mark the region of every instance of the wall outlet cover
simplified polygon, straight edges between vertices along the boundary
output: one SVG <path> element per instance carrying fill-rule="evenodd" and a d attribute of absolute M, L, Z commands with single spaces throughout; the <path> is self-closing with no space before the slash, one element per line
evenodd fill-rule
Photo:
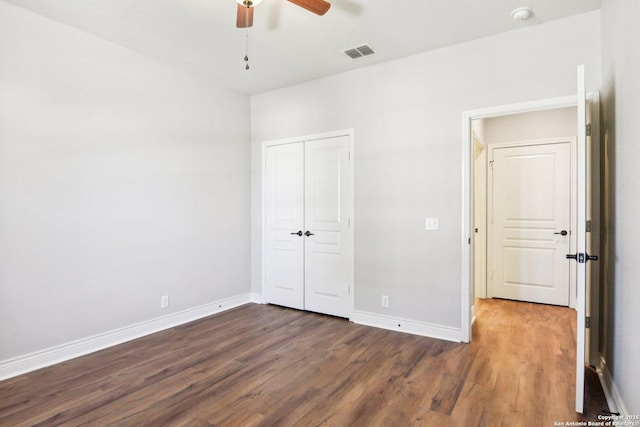
<path fill-rule="evenodd" d="M 434 231 L 439 229 L 439 223 L 438 218 L 426 218 L 425 221 L 425 229 L 430 231 Z"/>
<path fill-rule="evenodd" d="M 389 297 L 386 295 L 382 295 L 381 298 L 381 306 L 384 307 L 389 307 Z"/>

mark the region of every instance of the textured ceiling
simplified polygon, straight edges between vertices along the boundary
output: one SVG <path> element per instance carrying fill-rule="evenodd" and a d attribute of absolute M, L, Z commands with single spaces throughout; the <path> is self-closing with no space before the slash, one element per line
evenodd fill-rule
<path fill-rule="evenodd" d="M 248 94 L 254 94 L 318 78 L 495 34 L 542 23 L 598 9 L 601 0 L 330 0 L 332 7 L 326 15 L 319 17 L 284 0 L 265 0 L 255 8 L 254 26 L 247 31 L 251 70 L 244 70 L 244 62 L 246 31 L 235 28 L 236 0 L 1 0 L 39 14 Z M 376 51 L 376 55 L 354 60 L 349 59 L 341 50 L 367 43 Z M 527 21 L 515 22 L 510 15 L 511 10 L 521 6 L 530 6 L 535 14 Z"/>

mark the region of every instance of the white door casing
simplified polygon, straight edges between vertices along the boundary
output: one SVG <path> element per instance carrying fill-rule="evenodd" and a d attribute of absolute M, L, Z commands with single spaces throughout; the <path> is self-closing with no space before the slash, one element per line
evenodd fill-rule
<path fill-rule="evenodd" d="M 460 248 L 461 252 L 461 341 L 469 343 L 472 339 L 472 323 L 474 319 L 473 312 L 474 302 L 473 298 L 474 276 L 473 261 L 474 257 L 473 230 L 474 210 L 473 195 L 474 181 L 472 120 L 483 119 L 546 109 L 564 108 L 576 105 L 576 96 L 566 96 L 562 97 L 493 107 L 462 112 L 461 140 L 462 166 L 462 187 L 461 196 L 462 216 Z"/>
<path fill-rule="evenodd" d="M 487 298 L 487 234 L 488 230 L 487 223 L 487 156 L 488 148 L 478 139 L 474 136 L 474 227 L 473 233 L 474 237 L 474 279 L 475 283 L 474 298 Z"/>
<path fill-rule="evenodd" d="M 265 302 L 349 318 L 353 310 L 353 180 L 352 132 L 346 131 L 287 140 L 269 142 L 264 145 L 263 193 L 264 197 L 263 210 L 263 286 Z"/>
<path fill-rule="evenodd" d="M 490 229 L 489 272 L 489 296 L 515 300 L 569 306 L 570 267 L 567 263 L 565 257 L 569 250 L 571 225 L 571 148 L 572 140 L 562 139 L 511 145 L 489 146 L 489 225 Z"/>

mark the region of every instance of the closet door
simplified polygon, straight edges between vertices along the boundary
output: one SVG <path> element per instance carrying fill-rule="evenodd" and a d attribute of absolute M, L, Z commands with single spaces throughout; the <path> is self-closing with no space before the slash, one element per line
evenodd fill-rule
<path fill-rule="evenodd" d="M 305 263 L 304 276 L 305 310 L 344 317 L 350 317 L 351 244 L 349 232 L 350 210 L 350 183 L 349 136 L 340 136 L 331 138 L 309 141 L 305 142 Z"/>
<path fill-rule="evenodd" d="M 353 247 L 353 233 L 351 229 L 352 199 L 350 146 L 350 136 L 337 136 L 308 141 L 271 145 L 265 148 L 264 189 L 264 293 L 265 301 L 269 303 L 343 317 L 349 317 L 352 309 Z"/>
<path fill-rule="evenodd" d="M 266 302 L 304 310 L 304 149 L 303 142 L 294 143 L 267 147 L 265 151 L 264 202 L 265 225 L 264 230 L 264 291 Z"/>

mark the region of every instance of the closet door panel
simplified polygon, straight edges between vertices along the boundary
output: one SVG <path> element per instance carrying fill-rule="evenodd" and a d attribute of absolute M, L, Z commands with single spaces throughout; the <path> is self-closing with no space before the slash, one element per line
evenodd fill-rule
<path fill-rule="evenodd" d="M 266 302 L 304 310 L 304 237 L 300 232 L 304 231 L 304 144 L 301 142 L 267 147 L 265 151 L 264 202 L 265 227 L 264 240 L 265 248 L 264 252 L 265 296 Z"/>
<path fill-rule="evenodd" d="M 350 313 L 350 264 L 348 231 L 349 227 L 350 182 L 349 137 L 342 136 L 305 142 L 305 230 L 309 235 L 305 237 L 305 309 L 317 312 L 344 317 L 348 317 Z"/>

